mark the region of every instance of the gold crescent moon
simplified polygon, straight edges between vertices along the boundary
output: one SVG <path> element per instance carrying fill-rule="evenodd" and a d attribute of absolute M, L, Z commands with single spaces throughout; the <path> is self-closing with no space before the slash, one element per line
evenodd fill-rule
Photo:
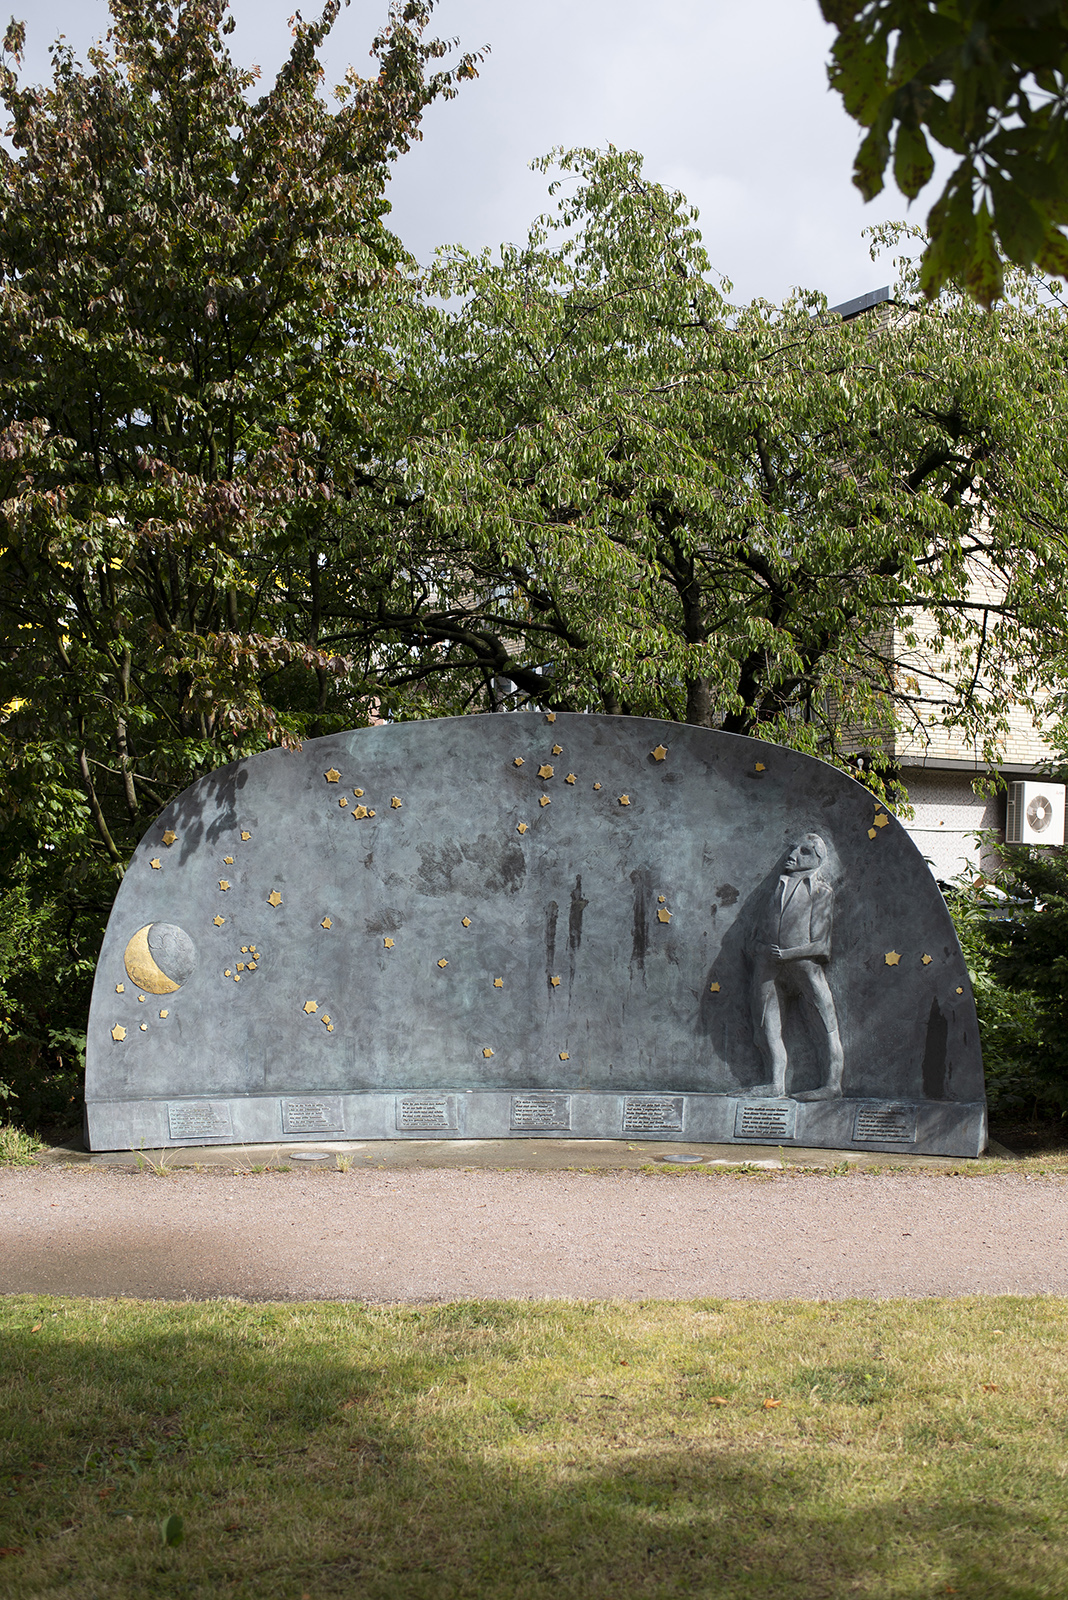
<path fill-rule="evenodd" d="M 124 952 L 124 963 L 130 979 L 144 991 L 157 995 L 175 993 L 181 987 L 165 975 L 152 956 L 148 943 L 148 935 L 153 925 L 149 923 L 131 937 Z"/>

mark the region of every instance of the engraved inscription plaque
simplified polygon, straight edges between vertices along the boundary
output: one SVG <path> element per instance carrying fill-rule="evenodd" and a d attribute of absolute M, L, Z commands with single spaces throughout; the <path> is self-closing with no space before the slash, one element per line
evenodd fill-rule
<path fill-rule="evenodd" d="M 762 1101 L 742 1102 L 737 1107 L 735 1123 L 735 1138 L 765 1142 L 776 1142 L 780 1140 L 794 1138 L 796 1122 L 796 1103 L 791 1101 L 780 1103 Z"/>
<path fill-rule="evenodd" d="M 310 1097 L 306 1098 L 284 1098 L 281 1103 L 283 1133 L 288 1134 L 331 1132 L 345 1132 L 340 1097 Z"/>
<path fill-rule="evenodd" d="M 511 1130 L 571 1130 L 571 1097 L 567 1094 L 531 1094 L 512 1096 L 510 1124 Z"/>
<path fill-rule="evenodd" d="M 855 1143 L 873 1142 L 910 1144 L 915 1142 L 917 1119 L 915 1108 L 902 1105 L 874 1105 L 858 1109 L 855 1117 L 852 1138 Z"/>
<path fill-rule="evenodd" d="M 398 1096 L 396 1102 L 396 1128 L 401 1131 L 413 1131 L 458 1132 L 458 1118 L 457 1095 L 415 1094 Z"/>
<path fill-rule="evenodd" d="M 201 1102 L 174 1102 L 167 1105 L 169 1133 L 172 1140 L 193 1141 L 212 1138 L 233 1138 L 231 1113 L 227 1106 Z"/>
<path fill-rule="evenodd" d="M 683 1128 L 684 1095 L 672 1096 L 627 1096 L 624 1102 L 623 1133 L 663 1132 L 681 1132 Z"/>

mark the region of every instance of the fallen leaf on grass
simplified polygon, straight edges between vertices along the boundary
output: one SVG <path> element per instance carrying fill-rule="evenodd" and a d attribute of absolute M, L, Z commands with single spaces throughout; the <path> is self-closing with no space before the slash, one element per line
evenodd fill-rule
<path fill-rule="evenodd" d="M 0 1557 L 15 1556 L 19 1556 L 25 1554 L 24 1547 L 0 1547 Z"/>
<path fill-rule="evenodd" d="M 998 1385 L 995 1383 L 986 1383 L 982 1385 L 984 1393 L 985 1392 L 989 1393 L 998 1391 Z"/>
<path fill-rule="evenodd" d="M 34 1333 L 41 1330 L 43 1326 L 42 1322 L 38 1322 L 38 1323 L 32 1326 L 30 1331 Z"/>
<path fill-rule="evenodd" d="M 182 1516 L 175 1514 L 171 1514 L 160 1523 L 160 1530 L 162 1542 L 165 1546 L 178 1546 L 184 1541 L 184 1522 Z"/>
<path fill-rule="evenodd" d="M 762 1409 L 772 1409 L 781 1406 L 782 1402 L 780 1400 L 772 1398 L 766 1398 L 762 1404 Z"/>
<path fill-rule="evenodd" d="M 709 1403 L 718 1406 L 723 1406 L 729 1403 L 726 1397 L 719 1396 L 715 1396 L 710 1399 Z"/>
<path fill-rule="evenodd" d="M 104 1499 L 115 1492 L 115 1486 L 108 1486 L 101 1489 L 98 1493 L 98 1498 Z"/>

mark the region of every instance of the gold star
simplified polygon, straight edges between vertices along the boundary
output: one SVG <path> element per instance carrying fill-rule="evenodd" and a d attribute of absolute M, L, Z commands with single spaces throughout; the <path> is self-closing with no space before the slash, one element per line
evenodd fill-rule
<path fill-rule="evenodd" d="M 148 1031 L 148 1024 L 143 1022 L 140 1026 L 140 1031 Z"/>
<path fill-rule="evenodd" d="M 551 804 L 551 798 L 547 795 L 541 795 L 539 802 L 540 806 L 543 808 Z"/>
<path fill-rule="evenodd" d="M 324 929 L 328 930 L 332 928 L 332 920 L 329 916 L 325 916 L 320 925 Z"/>
<path fill-rule="evenodd" d="M 251 833 L 246 830 L 242 830 L 240 836 L 243 841 L 247 842 L 251 837 Z"/>
<path fill-rule="evenodd" d="M 517 832 L 522 835 L 526 833 L 529 825 L 525 822 L 520 822 L 517 826 Z"/>
<path fill-rule="evenodd" d="M 655 761 L 659 762 L 665 759 L 668 752 L 666 747 L 659 743 L 651 753 Z"/>
<path fill-rule="evenodd" d="M 120 994 L 125 992 L 125 987 L 123 983 L 117 983 L 115 992 Z"/>
<path fill-rule="evenodd" d="M 550 979 L 551 986 L 555 988 L 559 986 L 561 981 L 560 977 L 557 975 L 553 975 Z"/>
<path fill-rule="evenodd" d="M 672 913 L 664 907 L 660 907 L 657 912 L 658 922 L 666 924 L 671 921 Z"/>
<path fill-rule="evenodd" d="M 223 879 L 218 881 L 220 890 L 224 892 L 229 891 L 231 886 L 228 880 Z"/>
<path fill-rule="evenodd" d="M 959 995 L 962 995 L 964 991 L 962 987 L 958 986 L 956 989 L 956 993 Z"/>
<path fill-rule="evenodd" d="M 230 865 L 234 865 L 234 859 L 231 855 L 224 858 L 224 864 Z"/>
<path fill-rule="evenodd" d="M 339 798 L 338 806 L 345 809 L 348 805 L 348 801 L 347 797 L 343 796 Z"/>
<path fill-rule="evenodd" d="M 241 981 L 241 973 L 236 973 L 233 980 L 235 983 Z"/>
<path fill-rule="evenodd" d="M 493 1050 L 489 1047 L 485 1047 L 482 1052 L 483 1056 L 487 1059 L 491 1058 L 494 1054 Z"/>
<path fill-rule="evenodd" d="M 574 785 L 576 781 L 576 776 L 573 772 L 566 775 L 565 782 L 570 785 Z"/>
<path fill-rule="evenodd" d="M 562 747 L 555 743 L 551 752 L 554 756 L 559 756 L 562 752 Z"/>
<path fill-rule="evenodd" d="M 150 860 L 150 866 L 156 870 L 161 870 L 161 859 L 157 857 Z"/>
<path fill-rule="evenodd" d="M 334 1025 L 331 1023 L 327 1023 L 327 1031 L 334 1032 Z"/>
<path fill-rule="evenodd" d="M 372 818 L 377 814 L 373 808 L 368 811 L 368 817 Z"/>
<path fill-rule="evenodd" d="M 363 796 L 364 792 L 363 788 L 355 788 L 353 791 L 354 796 L 359 799 Z"/>
<path fill-rule="evenodd" d="M 900 960 L 900 953 L 893 950 L 885 954 L 884 958 L 886 966 L 895 966 L 899 964 Z"/>
<path fill-rule="evenodd" d="M 550 712 L 546 714 L 546 721 L 550 724 L 555 723 L 556 717 L 556 712 Z"/>
<path fill-rule="evenodd" d="M 565 1061 L 569 1060 L 569 1053 L 565 1051 L 559 1054 L 559 1058 L 561 1061 Z"/>
<path fill-rule="evenodd" d="M 444 969 L 448 964 L 447 959 L 443 958 L 438 960 L 437 964 L 440 968 Z"/>
<path fill-rule="evenodd" d="M 305 1002 L 303 1009 L 306 1014 L 314 1014 L 317 1010 L 317 1002 L 313 1000 L 310 1000 Z"/>
<path fill-rule="evenodd" d="M 331 1022 L 329 1015 L 323 1013 L 321 1020 L 325 1026 L 329 1027 Z"/>
<path fill-rule="evenodd" d="M 386 949 L 390 949 L 394 948 L 395 941 L 390 937 L 384 937 L 384 946 Z"/>
<path fill-rule="evenodd" d="M 596 792 L 600 790 L 602 786 L 600 782 L 596 782 L 593 784 L 593 788 Z"/>
<path fill-rule="evenodd" d="M 759 773 L 765 771 L 765 765 L 761 762 L 755 762 L 755 771 Z"/>
<path fill-rule="evenodd" d="M 720 985 L 717 981 L 710 984 L 710 993 L 716 993 L 720 992 Z"/>
<path fill-rule="evenodd" d="M 169 829 L 162 834 L 162 840 L 166 847 L 170 847 L 177 839 L 177 835 L 173 830 Z"/>
<path fill-rule="evenodd" d="M 245 969 L 245 963 L 237 963 L 237 971 L 242 973 Z"/>
<path fill-rule="evenodd" d="M 115 1042 L 119 1042 L 124 1041 L 127 1035 L 126 1030 L 122 1025 L 116 1024 L 111 1031 L 111 1036 Z"/>
<path fill-rule="evenodd" d="M 144 994 L 140 994 L 138 998 L 139 998 L 139 1003 L 145 1003 L 148 997 Z"/>
<path fill-rule="evenodd" d="M 337 783 L 340 778 L 340 772 L 333 767 L 325 773 L 325 778 L 328 783 Z"/>
<path fill-rule="evenodd" d="M 877 836 L 876 829 L 873 827 L 868 829 L 868 835 L 869 839 L 874 840 Z"/>
<path fill-rule="evenodd" d="M 666 903 L 666 896 L 662 895 L 658 895 L 658 902 L 662 905 Z"/>
<path fill-rule="evenodd" d="M 493 980 L 493 985 L 495 988 L 502 989 L 503 987 L 503 978 L 498 977 Z"/>
<path fill-rule="evenodd" d="M 525 758 L 520 757 L 516 757 L 513 762 L 513 764 L 516 768 L 523 766 Z"/>
<path fill-rule="evenodd" d="M 166 1019 L 169 1015 L 169 1009 L 162 1009 L 159 1013 L 160 1019 Z"/>
<path fill-rule="evenodd" d="M 354 819 L 361 820 L 368 816 L 368 810 L 362 803 L 354 808 L 352 814 Z"/>
<path fill-rule="evenodd" d="M 931 964 L 932 958 L 929 954 L 925 953 L 921 958 L 922 962 L 925 966 Z"/>
<path fill-rule="evenodd" d="M 214 926 L 220 927 L 224 925 L 225 921 L 223 917 L 216 915 L 213 919 Z"/>
<path fill-rule="evenodd" d="M 399 796 L 392 796 L 390 803 L 392 809 L 401 809 L 403 802 Z"/>
<path fill-rule="evenodd" d="M 874 819 L 874 825 L 879 828 L 882 828 L 888 825 L 889 819 L 887 815 L 883 813 L 878 813 Z"/>
<path fill-rule="evenodd" d="M 631 803 L 629 795 L 625 794 L 619 797 L 619 804 L 622 806 L 629 806 Z"/>
<path fill-rule="evenodd" d="M 538 776 L 543 779 L 551 779 L 554 775 L 554 767 L 550 764 L 543 764 L 538 770 Z"/>
<path fill-rule="evenodd" d="M 462 920 L 462 926 L 467 927 L 471 926 L 471 919 L 465 916 Z"/>
<path fill-rule="evenodd" d="M 251 971 L 256 969 L 258 963 L 252 961 L 247 964 L 247 970 Z"/>
<path fill-rule="evenodd" d="M 249 947 L 243 946 L 240 953 L 245 954 L 249 953 Z"/>
<path fill-rule="evenodd" d="M 228 977 L 232 977 L 232 969 L 224 969 L 224 975 Z"/>
<path fill-rule="evenodd" d="M 267 897 L 268 903 L 273 907 L 279 906 L 282 902 L 282 897 L 280 893 L 277 889 L 273 889 Z"/>

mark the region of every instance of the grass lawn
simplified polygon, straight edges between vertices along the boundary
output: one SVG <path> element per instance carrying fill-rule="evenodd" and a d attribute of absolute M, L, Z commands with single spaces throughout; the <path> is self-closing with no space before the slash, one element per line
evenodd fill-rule
<path fill-rule="evenodd" d="M 2 1301 L 0 1596 L 215 1596 L 445 1600 L 449 1596 L 617 1600 L 632 1596 L 935 1597 L 1012 1600 L 1068 1595 L 1068 1300 L 1050 1298 L 826 1303 L 468 1303 L 422 1308 L 48 1300 L 24 1295 Z M 180 1516 L 183 1542 L 165 1545 L 160 1525 Z"/>

